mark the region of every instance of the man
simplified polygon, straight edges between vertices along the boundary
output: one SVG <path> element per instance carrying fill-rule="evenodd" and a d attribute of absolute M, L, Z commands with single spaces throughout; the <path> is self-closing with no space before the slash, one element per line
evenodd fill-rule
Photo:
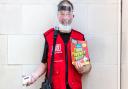
<path fill-rule="evenodd" d="M 52 89 L 82 89 L 82 87 L 81 78 L 82 74 L 87 73 L 91 70 L 91 64 L 89 64 L 85 66 L 78 65 L 76 66 L 72 65 L 71 58 L 70 42 L 70 38 L 73 38 L 77 40 L 84 40 L 84 35 L 81 33 L 77 31 L 72 29 L 71 26 L 72 21 L 74 17 L 73 10 L 74 9 L 72 4 L 70 1 L 66 0 L 62 1 L 58 4 L 58 11 L 57 16 L 59 24 L 58 23 L 59 30 L 56 42 L 56 44 L 54 56 L 53 70 L 52 77 Z M 42 75 L 43 75 L 46 71 L 48 75 L 50 71 L 50 65 L 52 52 L 53 44 L 53 37 L 55 29 L 53 28 L 51 28 L 51 29 L 44 33 L 45 41 L 44 53 L 42 59 L 41 63 L 35 72 L 31 74 L 31 75 L 28 80 L 27 79 L 26 85 L 29 85 L 28 86 L 32 84 Z"/>

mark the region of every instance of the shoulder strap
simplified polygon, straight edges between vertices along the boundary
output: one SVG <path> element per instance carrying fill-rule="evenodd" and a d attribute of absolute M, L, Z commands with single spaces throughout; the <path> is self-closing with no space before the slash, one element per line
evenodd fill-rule
<path fill-rule="evenodd" d="M 50 72 L 48 78 L 49 83 L 51 83 L 52 77 L 53 68 L 54 56 L 55 49 L 57 34 L 58 36 L 58 27 L 55 27 L 54 35 L 53 39 L 54 37 L 53 46 L 53 47 L 51 59 Z"/>

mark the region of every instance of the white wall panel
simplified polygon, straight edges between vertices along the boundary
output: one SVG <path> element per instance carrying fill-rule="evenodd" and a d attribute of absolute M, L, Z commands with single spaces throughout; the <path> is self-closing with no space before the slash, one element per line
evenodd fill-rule
<path fill-rule="evenodd" d="M 117 58 L 118 54 L 117 45 L 118 38 L 117 40 L 117 35 L 107 34 L 90 34 L 86 35 L 86 38 L 88 42 L 89 51 L 90 55 L 90 60 L 91 58 L 92 63 L 105 64 L 113 64 L 113 65 L 117 64 Z"/>
<path fill-rule="evenodd" d="M 100 4 L 102 5 L 93 4 L 92 5 L 88 5 L 88 31 L 86 32 L 93 33 L 97 32 L 101 34 L 105 33 L 116 34 L 117 34 L 117 29 L 119 29 L 118 26 L 120 24 L 119 20 L 119 16 L 120 10 L 118 4 L 106 5 Z"/>
<path fill-rule="evenodd" d="M 22 72 L 21 66 L 15 65 L 4 65 L 0 66 L 0 89 L 11 89 L 9 88 L 14 89 L 22 89 L 22 80 L 21 76 Z"/>
<path fill-rule="evenodd" d="M 7 55 L 8 57 L 7 50 L 7 38 L 8 40 L 7 35 L 0 35 L 0 65 L 3 64 L 7 64 Z"/>
<path fill-rule="evenodd" d="M 0 18 L 0 34 L 16 34 L 20 32 L 21 30 L 22 22 L 21 24 L 22 20 L 22 18 L 21 14 L 22 16 L 21 10 L 21 8 L 22 10 L 21 5 L 13 5 L 3 4 L 1 5 L 0 3 L 0 15 L 1 13 Z"/>
<path fill-rule="evenodd" d="M 117 65 L 111 65 L 97 64 L 93 64 L 92 66 L 93 68 L 91 72 L 87 75 L 84 75 L 83 78 L 83 89 L 109 89 L 107 88 L 112 89 L 118 89 L 117 86 Z"/>
<path fill-rule="evenodd" d="M 43 35 L 39 36 L 41 35 L 9 35 L 8 38 L 8 64 L 38 64 L 42 61 L 41 60 L 43 53 L 43 46 L 44 48 L 43 40 L 44 42 L 43 37 Z"/>

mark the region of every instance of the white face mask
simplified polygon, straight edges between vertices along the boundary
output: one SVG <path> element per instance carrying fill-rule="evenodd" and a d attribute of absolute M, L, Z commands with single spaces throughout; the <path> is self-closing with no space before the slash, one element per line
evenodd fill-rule
<path fill-rule="evenodd" d="M 68 25 L 66 26 L 60 23 L 59 24 L 59 30 L 65 32 L 70 32 L 71 30 L 71 25 Z"/>

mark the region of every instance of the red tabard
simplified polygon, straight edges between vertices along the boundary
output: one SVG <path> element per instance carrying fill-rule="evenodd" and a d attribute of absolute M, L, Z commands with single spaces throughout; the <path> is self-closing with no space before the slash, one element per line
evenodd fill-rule
<path fill-rule="evenodd" d="M 66 89 L 66 67 L 65 52 L 65 46 L 64 42 L 59 33 L 58 32 L 57 41 L 56 39 L 56 44 L 54 56 L 53 72 L 52 75 L 52 85 L 53 89 Z M 71 88 L 72 89 L 82 89 L 82 85 L 81 78 L 82 75 L 78 73 L 74 66 L 72 65 L 71 58 L 71 50 L 70 46 L 71 44 L 70 40 L 69 40 L 66 46 L 67 46 L 68 58 L 68 83 Z M 53 46 L 53 42 L 54 28 L 49 29 L 46 33 L 45 31 L 44 35 L 45 39 L 48 43 L 48 56 L 47 54 L 48 58 L 47 60 L 48 68 L 47 66 L 48 70 L 47 73 L 49 76 L 50 67 L 52 52 Z M 84 40 L 84 35 L 77 31 L 72 29 L 71 32 L 70 38 L 73 38 L 79 40 Z"/>

